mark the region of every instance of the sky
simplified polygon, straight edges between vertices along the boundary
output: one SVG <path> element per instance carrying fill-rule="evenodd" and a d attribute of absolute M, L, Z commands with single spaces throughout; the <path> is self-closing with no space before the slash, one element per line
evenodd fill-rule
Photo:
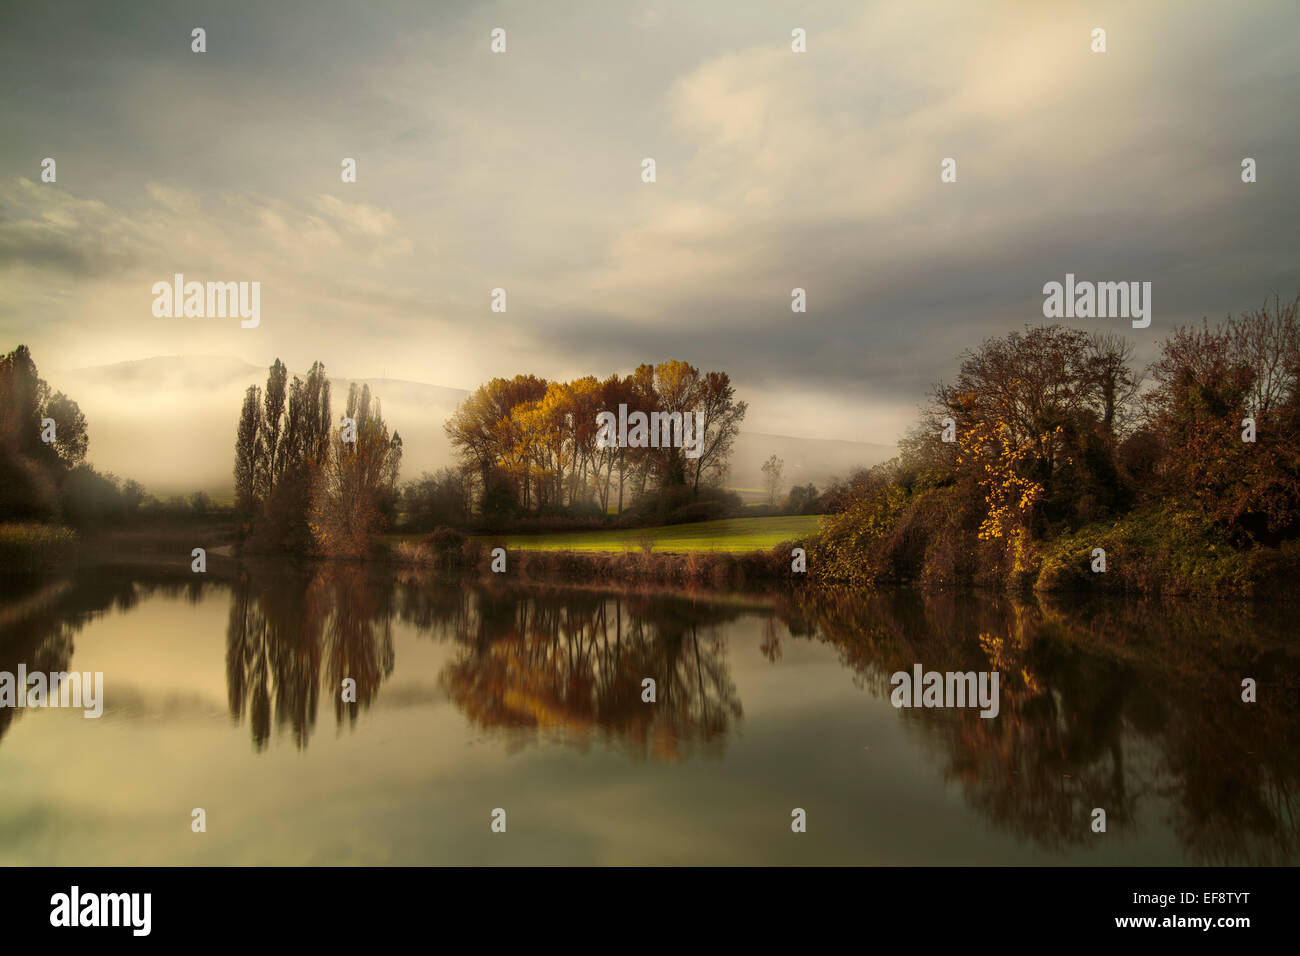
<path fill-rule="evenodd" d="M 164 355 L 232 357 L 264 367 L 278 356 L 297 372 L 318 358 L 338 377 L 406 379 L 462 389 L 523 371 L 558 380 L 677 358 L 728 372 L 751 409 L 745 425 L 760 432 L 891 444 L 903 434 L 934 383 L 952 379 L 962 349 L 1042 319 L 1043 284 L 1065 278 L 1152 282 L 1153 322 L 1140 330 L 1123 318 L 1064 320 L 1077 328 L 1124 332 L 1147 362 L 1172 327 L 1240 312 L 1300 291 L 1300 5 L 1274 2 L 1189 3 L 665 2 L 410 2 L 0 3 L 0 351 L 26 342 L 53 387 L 62 371 Z M 178 272 L 193 280 L 261 282 L 261 325 L 244 330 L 237 319 L 154 317 L 152 285 Z M 806 289 L 808 312 L 791 312 L 792 288 Z M 1242 158 L 1256 160 L 1258 182 L 1241 182 Z M 940 162 L 956 159 L 957 182 L 940 182 Z M 491 312 L 492 289 L 507 290 L 507 312 Z M 357 160 L 357 182 L 341 182 L 343 158 Z M 41 182 L 43 158 L 56 159 L 57 181 Z M 206 29 L 206 53 L 191 51 L 193 28 Z M 791 50 L 792 29 L 805 29 L 807 53 Z M 490 32 L 506 30 L 506 52 L 492 53 Z M 1106 52 L 1092 52 L 1092 29 L 1106 29 Z M 642 182 L 643 158 L 655 158 L 656 182 Z"/>

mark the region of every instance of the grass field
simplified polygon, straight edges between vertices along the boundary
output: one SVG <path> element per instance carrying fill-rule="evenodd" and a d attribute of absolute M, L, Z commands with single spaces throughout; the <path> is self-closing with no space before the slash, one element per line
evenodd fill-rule
<path fill-rule="evenodd" d="M 819 516 L 779 516 L 769 517 L 727 519 L 647 528 L 512 535 L 482 536 L 478 538 L 486 547 L 503 545 L 509 550 L 629 551 L 640 549 L 643 537 L 651 540 L 655 551 L 674 552 L 705 551 L 743 552 L 768 549 L 783 541 L 809 535 L 817 530 Z"/>

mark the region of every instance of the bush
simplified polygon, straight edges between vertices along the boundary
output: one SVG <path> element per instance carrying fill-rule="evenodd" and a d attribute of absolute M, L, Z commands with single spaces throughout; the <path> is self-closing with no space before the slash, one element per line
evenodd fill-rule
<path fill-rule="evenodd" d="M 62 489 L 62 510 L 65 520 L 75 527 L 82 528 L 105 525 L 118 522 L 125 515 L 125 507 L 116 476 L 99 474 L 89 465 L 81 464 L 71 470 L 65 478 Z"/>
<path fill-rule="evenodd" d="M 817 488 L 814 484 L 810 483 L 804 486 L 794 485 L 788 493 L 781 511 L 789 515 L 803 515 L 820 513 L 822 509 L 822 500 Z"/>
<path fill-rule="evenodd" d="M 678 523 L 685 521 L 710 520 L 738 515 L 744 513 L 742 501 L 737 493 L 718 488 L 706 487 L 700 489 L 697 496 L 688 486 L 672 486 L 642 495 L 620 517 L 619 524 L 625 526 Z M 679 514 L 708 516 L 678 518 Z"/>
<path fill-rule="evenodd" d="M 665 524 L 675 524 L 714 520 L 726 517 L 729 512 L 728 502 L 719 500 L 708 500 L 696 502 L 674 510 L 668 514 Z"/>
<path fill-rule="evenodd" d="M 1253 568 L 1249 553 L 1234 549 L 1224 532 L 1207 520 L 1190 513 L 1175 512 L 1168 508 L 1152 507 L 1137 511 L 1116 521 L 1097 523 L 1043 544 L 1043 552 L 1035 586 L 1040 591 L 1079 590 L 1124 590 L 1178 595 L 1227 596 L 1250 596 L 1252 589 Z M 1093 549 L 1102 548 L 1106 554 L 1106 572 L 1098 573 L 1091 571 Z"/>
<path fill-rule="evenodd" d="M 443 556 L 455 552 L 461 552 L 468 540 L 467 536 L 453 529 L 445 527 L 439 527 L 426 536 L 425 541 L 434 555 Z"/>
<path fill-rule="evenodd" d="M 48 570 L 72 558 L 76 554 L 77 536 L 72 530 L 62 527 L 29 523 L 0 525 L 0 570 L 7 572 L 30 573 Z"/>

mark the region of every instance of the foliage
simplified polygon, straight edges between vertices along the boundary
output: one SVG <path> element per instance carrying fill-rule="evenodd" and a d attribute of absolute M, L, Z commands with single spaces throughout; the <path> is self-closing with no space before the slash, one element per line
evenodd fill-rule
<path fill-rule="evenodd" d="M 1043 326 L 989 340 L 963 356 L 955 385 L 938 387 L 921 423 L 900 444 L 899 458 L 831 485 L 823 499 L 828 513 L 810 554 L 810 574 L 828 581 L 866 583 L 888 580 L 1130 589 L 1236 595 L 1292 566 L 1300 527 L 1300 296 L 1286 304 L 1277 299 L 1215 327 L 1177 328 L 1162 344 L 1159 356 L 1147 371 L 1154 386 L 1139 399 L 1143 374 L 1129 367 L 1133 348 L 1117 336 Z M 1091 573 L 1090 554 L 1100 546 L 1108 555 L 1105 574 Z M 1255 424 L 1255 441 L 1246 441 L 1248 419 Z"/>
<path fill-rule="evenodd" d="M 854 496 L 843 510 L 823 518 L 810 560 L 820 576 L 852 584 L 868 584 L 883 576 L 885 570 L 883 542 L 899 521 L 907 501 L 907 495 L 901 486 L 889 480 L 878 480 L 860 494 Z"/>
<path fill-rule="evenodd" d="M 76 403 L 60 392 L 53 392 L 39 374 L 28 347 L 21 345 L 0 359 L 0 520 L 52 520 L 60 517 L 61 491 L 69 472 L 84 459 L 88 445 L 86 420 Z M 42 440 L 46 421 L 53 421 L 55 441 L 48 442 Z"/>
<path fill-rule="evenodd" d="M 398 502 L 396 483 L 402 448 L 400 436 L 390 432 L 367 386 L 350 385 L 344 416 L 355 424 L 355 441 L 343 441 L 342 424 L 331 422 L 331 386 L 322 363 L 314 363 L 305 379 L 294 376 L 290 383 L 285 366 L 277 359 L 269 370 L 265 391 L 250 386 L 244 397 L 237 430 L 234 471 L 241 536 L 257 548 L 349 556 L 364 555 L 372 537 L 392 525 Z"/>
<path fill-rule="evenodd" d="M 644 364 L 623 379 L 615 374 L 602 381 L 590 375 L 570 382 L 549 382 L 531 375 L 494 379 L 477 389 L 455 412 L 444 428 L 472 484 L 480 517 L 497 523 L 527 514 L 541 514 L 593 504 L 603 514 L 612 509 L 621 514 L 628 499 L 642 498 L 649 489 L 688 488 L 693 498 L 725 474 L 728 458 L 748 406 L 736 400 L 729 376 L 720 372 L 703 373 L 684 361 L 667 361 L 655 366 Z M 637 448 L 600 445 L 596 417 L 601 411 L 616 412 L 624 404 L 630 412 L 700 414 L 704 433 L 699 457 L 687 458 L 683 447 Z M 666 519 L 667 509 L 661 508 L 660 520 Z"/>
<path fill-rule="evenodd" d="M 77 535 L 67 528 L 28 522 L 22 523 L 0 524 L 0 568 L 12 573 L 34 573 L 49 570 L 70 559 L 76 551 Z"/>
<path fill-rule="evenodd" d="M 1047 544 L 1035 586 L 1041 590 L 1121 590 L 1183 595 L 1221 596 L 1248 596 L 1252 590 L 1253 578 L 1249 553 L 1233 547 L 1223 529 L 1196 512 L 1182 512 L 1159 506 L 1148 506 L 1116 520 L 1089 525 L 1072 534 L 1062 535 Z M 1107 565 L 1105 573 L 1092 572 L 1092 553 L 1097 547 L 1105 550 Z"/>

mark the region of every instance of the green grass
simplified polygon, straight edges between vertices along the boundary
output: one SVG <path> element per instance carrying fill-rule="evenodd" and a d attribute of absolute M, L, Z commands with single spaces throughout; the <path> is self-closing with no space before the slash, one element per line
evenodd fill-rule
<path fill-rule="evenodd" d="M 533 534 L 481 536 L 477 539 L 487 546 L 503 545 L 509 550 L 640 551 L 642 538 L 649 538 L 655 551 L 676 552 L 707 551 L 743 552 L 769 549 L 783 541 L 804 537 L 817 530 L 819 517 L 815 515 L 728 519 L 646 528 Z"/>

